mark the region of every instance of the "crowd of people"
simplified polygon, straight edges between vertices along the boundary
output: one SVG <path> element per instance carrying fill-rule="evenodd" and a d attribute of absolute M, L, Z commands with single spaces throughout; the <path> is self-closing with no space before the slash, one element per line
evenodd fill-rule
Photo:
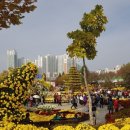
<path fill-rule="evenodd" d="M 92 108 L 93 116 L 95 119 L 96 121 L 96 112 L 97 108 L 99 109 L 103 109 L 105 105 L 106 107 L 107 105 L 108 112 L 109 114 L 113 114 L 114 112 L 118 112 L 119 110 L 123 108 L 120 103 L 120 98 L 130 98 L 130 92 L 128 91 L 104 90 L 98 90 L 90 93 L 92 104 Z M 70 106 L 71 109 L 77 109 L 78 107 L 81 108 L 82 106 L 86 108 L 86 112 L 89 112 L 89 102 L 87 93 L 74 93 L 70 95 L 68 94 L 54 93 L 53 95 L 53 99 L 52 103 L 58 104 L 56 105 L 58 106 L 62 106 L 64 101 L 63 101 L 64 96 L 67 97 L 68 102 L 67 102 Z M 46 103 L 45 96 L 42 96 L 42 100 L 41 98 L 38 94 L 34 94 L 40 97 L 38 98 L 37 96 L 37 98 L 33 95 L 29 95 L 31 96 L 27 98 L 28 105 L 29 107 L 38 106 L 40 104 L 44 104 Z"/>
<path fill-rule="evenodd" d="M 117 91 L 113 90 L 115 91 L 109 90 L 96 90 L 98 91 L 94 91 L 91 93 L 92 107 L 92 111 L 96 111 L 97 107 L 102 108 L 105 106 L 103 105 L 107 105 L 108 110 L 109 114 L 112 114 L 114 112 L 118 112 L 121 107 L 120 103 L 119 102 L 119 98 L 128 98 L 130 97 L 130 93 L 126 91 Z M 78 93 L 76 94 L 72 94 L 70 98 L 68 98 L 69 101 L 67 102 L 71 103 L 71 109 L 77 109 L 79 105 L 87 106 L 88 108 L 88 98 L 87 94 L 83 93 L 84 94 Z M 30 107 L 34 106 L 38 106 L 39 104 L 43 104 L 47 103 L 45 101 L 45 97 L 43 96 L 41 101 L 41 98 L 35 98 L 34 95 L 29 95 L 31 96 L 27 99 L 28 101 L 28 106 Z M 58 106 L 62 106 L 62 96 L 64 96 L 58 93 L 55 93 L 53 96 L 54 100 L 53 103 L 58 104 Z M 112 99 L 115 98 L 114 100 Z M 86 110 L 88 109 L 87 107 Z"/>

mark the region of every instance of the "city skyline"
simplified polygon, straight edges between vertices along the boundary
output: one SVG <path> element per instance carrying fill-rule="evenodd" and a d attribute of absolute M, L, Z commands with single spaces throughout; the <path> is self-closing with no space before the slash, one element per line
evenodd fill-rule
<path fill-rule="evenodd" d="M 39 74 L 43 75 L 41 74 L 45 73 L 47 78 L 54 77 L 58 76 L 58 75 L 63 73 L 67 74 L 69 71 L 70 67 L 75 66 L 78 68 L 76 69 L 81 69 L 79 64 L 78 65 L 78 61 L 77 59 L 73 59 L 68 56 L 67 54 L 59 55 L 52 55 L 48 54 L 44 56 L 39 55 L 38 54 L 37 59 L 34 60 L 25 58 L 24 57 L 20 57 L 19 58 L 18 53 L 17 51 L 13 49 L 14 50 L 9 49 L 11 50 L 7 50 L 7 69 L 11 67 L 12 68 L 21 67 L 23 65 L 29 63 L 27 62 L 31 62 L 33 63 L 37 66 L 39 71 L 38 70 L 38 74 Z"/>
<path fill-rule="evenodd" d="M 24 64 L 28 64 L 26 63 L 30 62 L 34 63 L 38 67 L 41 72 L 38 73 L 46 73 L 48 75 L 49 72 L 47 67 L 45 66 L 50 66 L 50 64 L 56 66 L 58 67 L 56 68 L 55 66 L 54 69 L 57 74 L 61 73 L 65 72 L 63 73 L 68 73 L 70 67 L 72 66 L 73 66 L 73 61 L 67 54 L 57 55 L 47 54 L 43 56 L 39 55 L 38 54 L 37 59 L 30 59 L 23 57 L 19 57 L 17 51 L 14 49 L 11 49 L 7 50 L 7 68 L 11 67 L 15 68 L 16 67 L 20 67 Z M 105 73 L 111 72 L 115 72 L 118 71 L 121 67 L 123 65 L 117 65 L 112 68 L 109 68 L 107 67 L 100 69 L 94 71 L 98 73 L 102 72 Z M 74 63 L 78 70 L 80 70 L 82 66 L 82 64 L 80 60 L 76 58 L 74 61 Z M 54 59 L 50 62 L 49 62 L 45 59 L 48 59 L 49 56 L 51 59 Z M 65 68 L 62 66 L 64 66 L 63 63 L 66 63 Z M 59 63 L 54 63 L 57 62 Z M 67 67 L 68 65 L 69 67 Z"/>
<path fill-rule="evenodd" d="M 94 8 L 96 4 L 100 4 L 103 6 L 105 15 L 108 17 L 108 23 L 106 26 L 106 31 L 101 34 L 97 41 L 97 49 L 98 53 L 94 60 L 90 61 L 87 60 L 86 63 L 90 71 L 94 71 L 108 67 L 108 68 L 112 68 L 117 65 L 121 65 L 130 62 L 129 52 L 130 44 L 129 45 L 130 37 L 129 38 L 130 30 L 130 19 L 129 14 L 130 10 L 129 5 L 130 5 L 130 1 L 128 0 L 121 1 L 117 0 L 102 1 L 98 0 L 97 1 L 87 0 L 81 0 L 83 1 L 75 0 L 69 0 L 41 1 L 39 0 L 36 5 L 37 5 L 37 9 L 33 12 L 29 14 L 26 14 L 24 19 L 22 20 L 23 24 L 16 26 L 12 26 L 8 29 L 0 30 L 1 44 L 0 53 L 1 51 L 0 60 L 0 73 L 6 68 L 6 50 L 10 48 L 15 48 L 19 53 L 19 57 L 27 57 L 30 59 L 35 59 L 37 55 L 44 55 L 48 54 L 57 55 L 64 54 L 67 47 L 71 42 L 71 40 L 67 38 L 67 33 L 76 29 L 79 28 L 79 24 L 85 12 L 88 13 Z"/>

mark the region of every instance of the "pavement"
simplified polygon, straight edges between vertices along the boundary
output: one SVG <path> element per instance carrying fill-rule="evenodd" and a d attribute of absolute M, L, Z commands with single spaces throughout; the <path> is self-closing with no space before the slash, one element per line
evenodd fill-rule
<path fill-rule="evenodd" d="M 96 116 L 96 124 L 99 125 L 97 124 L 101 124 L 105 123 L 105 115 L 108 113 L 107 106 L 102 107 L 104 108 L 97 107 Z M 62 103 L 62 106 L 58 106 L 56 103 L 57 107 L 55 108 L 59 109 L 64 110 L 70 110 L 71 108 L 71 103 Z M 88 108 L 87 105 L 85 106 L 78 104 L 77 110 L 76 108 L 75 111 L 83 112 L 87 113 L 88 112 Z M 89 123 L 89 121 L 84 121 L 87 123 Z"/>

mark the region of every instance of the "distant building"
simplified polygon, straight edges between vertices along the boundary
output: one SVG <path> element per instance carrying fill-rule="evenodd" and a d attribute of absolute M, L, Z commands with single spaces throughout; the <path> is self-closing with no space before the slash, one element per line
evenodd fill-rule
<path fill-rule="evenodd" d="M 26 58 L 24 58 L 23 64 L 25 65 L 30 62 L 34 63 L 35 64 L 35 60 L 34 62 L 30 59 Z"/>
<path fill-rule="evenodd" d="M 47 77 L 54 77 L 55 75 L 56 73 L 57 75 L 57 60 L 56 56 L 48 54 L 48 55 L 45 56 L 46 60 L 46 73 Z"/>
<path fill-rule="evenodd" d="M 7 50 L 7 69 L 11 67 L 12 68 L 14 68 L 18 66 L 17 53 L 14 49 L 12 50 Z"/>
<path fill-rule="evenodd" d="M 7 65 L 8 69 L 10 67 L 14 68 L 16 67 L 20 67 L 24 64 L 28 64 L 26 63 L 30 62 L 34 63 L 38 68 L 38 74 L 39 74 L 43 75 L 41 74 L 45 73 L 47 78 L 50 79 L 52 78 L 53 79 L 57 77 L 59 73 L 63 73 L 67 74 L 69 71 L 70 67 L 72 67 L 74 63 L 74 65 L 78 70 L 82 67 L 77 63 L 77 59 L 75 57 L 74 59 L 70 58 L 67 54 L 60 55 L 54 56 L 56 55 L 51 55 L 49 54 L 45 56 L 38 55 L 38 58 L 32 61 L 32 60 L 22 57 L 20 58 L 17 57 L 17 52 L 14 50 L 7 50 Z"/>
<path fill-rule="evenodd" d="M 118 69 L 119 71 L 121 67 L 122 66 L 118 65 L 116 67 L 112 69 L 106 68 L 103 70 L 99 70 L 95 71 L 99 74 L 108 73 L 110 72 L 117 73 Z"/>
<path fill-rule="evenodd" d="M 58 66 L 58 74 L 61 73 L 62 75 L 63 71 L 66 75 L 67 74 L 70 68 L 71 66 L 72 68 L 73 60 L 66 54 L 62 55 L 57 56 L 57 60 L 58 64 L 57 62 Z"/>
<path fill-rule="evenodd" d="M 25 65 L 25 60 L 23 56 L 22 58 L 18 58 L 18 62 L 17 60 L 18 65 L 16 66 L 21 67 L 24 63 Z"/>

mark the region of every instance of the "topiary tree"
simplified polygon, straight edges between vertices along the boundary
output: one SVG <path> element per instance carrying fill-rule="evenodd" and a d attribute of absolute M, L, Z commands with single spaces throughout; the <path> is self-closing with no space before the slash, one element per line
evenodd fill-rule
<path fill-rule="evenodd" d="M 18 122 L 24 118 L 23 113 L 23 112 L 20 108 L 21 105 L 25 102 L 26 98 L 28 95 L 28 91 L 31 86 L 34 79 L 37 73 L 37 68 L 34 64 L 30 63 L 26 64 L 28 65 L 24 65 L 20 68 L 17 68 L 13 70 L 9 71 L 8 77 L 0 84 L 0 116 L 0 120 L 6 120 L 16 122 Z"/>
<path fill-rule="evenodd" d="M 75 68 L 74 66 L 70 68 L 69 71 L 67 78 L 65 81 L 65 86 L 66 86 L 70 89 L 68 90 L 76 91 L 74 90 L 79 90 L 81 86 L 81 76 L 79 72 L 77 71 L 76 66 Z"/>

